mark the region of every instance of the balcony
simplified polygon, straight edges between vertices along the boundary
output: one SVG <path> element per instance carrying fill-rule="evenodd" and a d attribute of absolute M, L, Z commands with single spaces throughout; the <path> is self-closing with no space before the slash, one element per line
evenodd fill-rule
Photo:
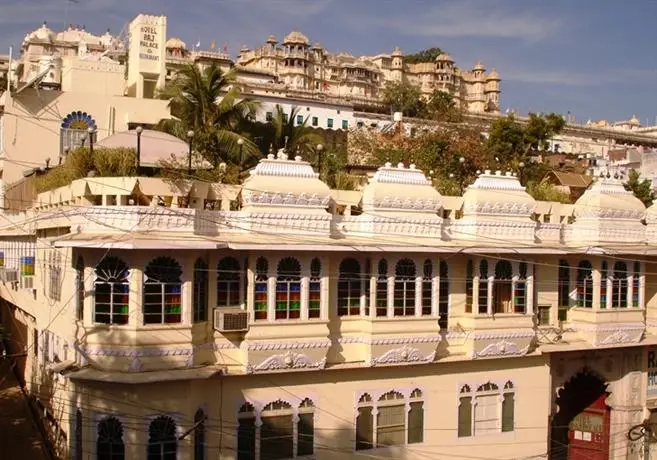
<path fill-rule="evenodd" d="M 460 352 L 473 359 L 523 356 L 533 351 L 533 343 L 535 334 L 532 314 L 508 313 L 499 313 L 492 315 L 465 315 L 458 319 L 456 330 L 448 333 L 446 337 L 448 343 L 455 346 L 455 352 Z"/>
<path fill-rule="evenodd" d="M 591 346 L 598 348 L 603 347 L 635 344 L 640 342 L 646 329 L 645 322 L 645 310 L 640 308 L 607 308 L 603 309 L 574 307 L 570 310 L 569 315 L 570 337 L 566 336 L 567 341 L 569 338 L 583 340 Z"/>

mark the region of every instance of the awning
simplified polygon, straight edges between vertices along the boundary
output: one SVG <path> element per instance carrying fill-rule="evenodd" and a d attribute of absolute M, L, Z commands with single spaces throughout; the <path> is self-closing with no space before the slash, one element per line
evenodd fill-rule
<path fill-rule="evenodd" d="M 72 380 L 100 381 L 111 383 L 140 384 L 145 384 L 166 381 L 189 380 L 198 380 L 207 379 L 219 374 L 225 373 L 223 368 L 212 366 L 206 366 L 204 367 L 156 371 L 140 372 L 116 372 L 99 370 L 88 367 L 62 374 L 66 377 Z"/>

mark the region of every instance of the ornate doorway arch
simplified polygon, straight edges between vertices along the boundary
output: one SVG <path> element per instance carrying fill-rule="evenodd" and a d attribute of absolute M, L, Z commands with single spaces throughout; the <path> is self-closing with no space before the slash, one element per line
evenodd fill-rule
<path fill-rule="evenodd" d="M 609 456 L 610 409 L 605 402 L 610 393 L 607 389 L 607 384 L 603 378 L 588 368 L 584 368 L 565 383 L 564 387 L 558 391 L 556 402 L 559 411 L 552 417 L 551 430 L 550 460 L 578 460 L 582 459 L 597 460 L 606 460 Z"/>

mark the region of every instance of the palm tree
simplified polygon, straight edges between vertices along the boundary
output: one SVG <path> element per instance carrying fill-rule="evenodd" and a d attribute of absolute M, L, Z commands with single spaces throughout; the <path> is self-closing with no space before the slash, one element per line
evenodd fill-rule
<path fill-rule="evenodd" d="M 299 152 L 306 155 L 307 159 L 312 160 L 310 157 L 316 155 L 316 146 L 322 143 L 322 136 L 314 132 L 312 128 L 306 126 L 308 121 L 309 117 L 305 118 L 302 123 L 297 123 L 297 118 L 301 108 L 294 107 L 289 115 L 285 113 L 283 108 L 277 104 L 271 123 L 273 127 L 273 147 L 277 149 L 285 147 L 288 152 Z"/>
<path fill-rule="evenodd" d="M 248 98 L 240 98 L 240 90 L 235 85 L 235 74 L 231 71 L 223 73 L 215 64 L 202 70 L 193 63 L 182 68 L 175 77 L 159 94 L 160 99 L 168 99 L 172 118 L 160 120 L 156 128 L 188 141 L 187 134 L 190 129 L 194 132 L 193 141 L 196 150 L 215 166 L 221 162 L 242 165 L 245 158 L 256 158 L 260 156 L 259 148 L 245 135 L 245 129 L 259 107 L 259 103 Z"/>

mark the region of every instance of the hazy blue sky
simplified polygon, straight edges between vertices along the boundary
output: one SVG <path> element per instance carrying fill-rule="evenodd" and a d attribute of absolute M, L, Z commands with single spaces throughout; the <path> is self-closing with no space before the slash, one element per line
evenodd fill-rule
<path fill-rule="evenodd" d="M 495 67 L 502 76 L 502 108 L 515 108 L 523 112 L 569 111 L 580 120 L 606 118 L 612 120 L 627 119 L 635 113 L 645 125 L 647 119 L 654 125 L 657 112 L 657 0 L 287 0 L 74 0 L 24 0 L 18 1 L 0 0 L 0 53 L 6 53 L 9 45 L 18 45 L 26 34 L 46 19 L 51 28 L 59 30 L 67 23 L 85 25 L 90 32 L 101 33 L 108 28 L 117 33 L 139 12 L 168 15 L 168 36 L 180 36 L 190 47 L 199 40 L 206 48 L 214 39 L 220 48 L 226 43 L 233 54 L 244 44 L 255 47 L 273 32 L 279 39 L 291 30 L 300 30 L 332 52 L 347 51 L 357 55 L 388 52 L 398 45 L 406 54 L 436 45 L 449 52 L 460 67 L 469 68 L 479 59 L 489 68 Z"/>

